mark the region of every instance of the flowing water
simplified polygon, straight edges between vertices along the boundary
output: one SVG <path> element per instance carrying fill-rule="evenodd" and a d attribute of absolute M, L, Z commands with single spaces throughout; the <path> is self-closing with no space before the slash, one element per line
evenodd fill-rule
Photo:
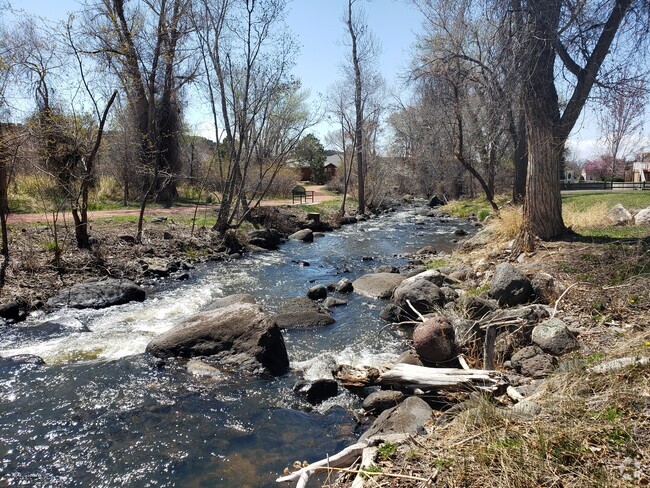
<path fill-rule="evenodd" d="M 304 296 L 307 287 L 360 276 L 383 264 L 400 265 L 406 262 L 397 255 L 428 245 L 448 250 L 453 229 L 470 227 L 463 221 L 445 222 L 420 216 L 416 209 L 396 212 L 325 235 L 312 243 L 288 242 L 277 251 L 252 256 L 230 263 L 221 263 L 194 270 L 192 279 L 180 284 L 162 283 L 146 301 L 100 310 L 62 310 L 52 314 L 34 314 L 24 324 L 0 329 L 0 355 L 33 354 L 44 358 L 48 366 L 0 367 L 0 486 L 273 486 L 275 477 L 296 459 L 314 461 L 343 448 L 360 435 L 352 409 L 359 407 L 359 399 L 346 391 L 314 408 L 291 391 L 296 379 L 324 377 L 334 364 L 378 365 L 395 359 L 404 348 L 404 338 L 395 330 L 380 331 L 385 324 L 377 317 L 384 303 L 354 294 L 346 297 L 350 304 L 332 311 L 337 323 L 326 328 L 283 332 L 293 371 L 279 378 L 248 377 L 227 371 L 222 377 L 195 377 L 179 362 L 157 367 L 154 359 L 143 353 L 149 340 L 210 303 L 213 299 L 233 293 L 251 293 L 270 311 L 275 311 L 283 299 Z M 39 337 L 22 328 L 60 317 L 75 317 L 91 330 L 60 336 Z"/>

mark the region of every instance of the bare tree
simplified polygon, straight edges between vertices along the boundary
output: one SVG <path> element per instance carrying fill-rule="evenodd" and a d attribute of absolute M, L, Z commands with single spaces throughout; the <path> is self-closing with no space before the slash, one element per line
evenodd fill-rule
<path fill-rule="evenodd" d="M 307 128 L 314 123 L 305 107 L 306 96 L 289 73 L 297 49 L 294 41 L 282 28 L 282 18 L 285 7 L 285 0 L 265 0 L 238 2 L 230 0 L 209 1 L 202 0 L 193 15 L 204 73 L 205 90 L 212 112 L 216 140 L 222 141 L 226 151 L 218 153 L 217 170 L 221 184 L 220 190 L 221 196 L 217 220 L 214 229 L 223 236 L 230 227 L 237 227 L 259 203 L 293 148 Z M 251 187 L 251 175 L 256 170 L 259 178 Z"/>
<path fill-rule="evenodd" d="M 515 56 L 522 83 L 522 99 L 526 118 L 529 162 L 522 228 L 516 243 L 516 250 L 523 251 L 533 249 L 535 237 L 547 240 L 563 235 L 566 231 L 562 217 L 559 174 L 564 146 L 585 104 L 607 58 L 626 49 L 639 48 L 639 44 L 647 40 L 647 7 L 644 12 L 643 1 L 627 0 L 614 0 L 598 2 L 567 2 L 560 0 L 516 0 L 512 10 L 520 17 L 515 34 L 520 49 Z M 561 111 L 557 70 L 559 65 L 563 68 L 567 78 L 560 87 L 566 87 L 566 100 Z"/>
<path fill-rule="evenodd" d="M 140 215 L 136 240 L 141 242 L 143 218 L 147 200 L 154 195 L 159 201 L 170 203 L 176 195 L 175 178 L 179 171 L 178 139 L 181 129 L 180 107 L 179 100 L 181 88 L 195 77 L 196 69 L 184 47 L 190 33 L 189 11 L 191 0 L 157 0 L 151 1 L 101 0 L 85 11 L 82 28 L 84 37 L 88 44 L 86 51 L 98 55 L 118 77 L 127 96 L 129 111 L 135 122 L 136 131 L 140 141 L 140 165 L 145 173 Z"/>
<path fill-rule="evenodd" d="M 365 213 L 366 204 L 365 185 L 365 179 L 367 171 L 366 151 L 364 137 L 364 125 L 366 121 L 364 117 L 364 100 L 370 79 L 376 75 L 371 67 L 378 50 L 376 42 L 368 27 L 363 10 L 359 8 L 355 11 L 354 4 L 359 0 L 348 0 L 347 12 L 345 23 L 350 37 L 351 59 L 354 88 L 355 128 L 354 147 L 357 169 L 357 179 L 358 211 L 361 214 Z"/>
<path fill-rule="evenodd" d="M 629 155 L 635 148 L 634 136 L 638 134 L 643 125 L 643 118 L 647 97 L 647 90 L 642 76 L 632 77 L 628 76 L 628 68 L 624 68 L 619 78 L 613 83 L 611 88 L 600 88 L 601 96 L 602 110 L 598 112 L 598 122 L 603 140 L 610 160 L 609 177 L 613 179 L 620 175 L 624 162 L 620 160 Z"/>

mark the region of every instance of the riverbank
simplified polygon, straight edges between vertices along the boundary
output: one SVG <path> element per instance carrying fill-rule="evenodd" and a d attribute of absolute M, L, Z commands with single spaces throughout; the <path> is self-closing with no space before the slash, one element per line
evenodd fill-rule
<path fill-rule="evenodd" d="M 320 202 L 313 205 L 268 205 L 255 211 L 253 224 L 247 223 L 237 232 L 231 231 L 222 239 L 211 230 L 215 217 L 214 209 L 199 207 L 150 208 L 146 215 L 142 244 L 135 244 L 137 214 L 129 210 L 97 212 L 90 223 L 91 249 L 79 251 L 75 245 L 73 223 L 61 214 L 55 224 L 50 217 L 37 214 L 17 214 L 10 217 L 9 234 L 10 259 L 4 275 L 4 285 L 0 291 L 1 304 L 19 303 L 22 313 L 42 307 L 45 302 L 59 291 L 80 282 L 107 277 L 128 279 L 147 286 L 153 285 L 162 279 L 181 280 L 186 279 L 188 270 L 200 263 L 238 259 L 246 248 L 248 233 L 255 229 L 254 225 L 277 228 L 283 238 L 302 228 L 311 227 L 315 230 L 329 230 L 352 220 L 340 220 L 336 214 L 337 205 L 330 195 L 321 195 Z M 322 220 L 318 223 L 311 223 L 306 219 L 309 212 L 321 213 Z"/>
<path fill-rule="evenodd" d="M 503 487 L 522 486 L 644 486 L 650 483 L 650 341 L 650 240 L 647 229 L 631 229 L 644 234 L 641 238 L 590 237 L 575 235 L 566 240 L 540 244 L 534 253 L 513 257 L 503 222 L 495 222 L 469 240 L 449 259 L 470 267 L 480 279 L 474 288 L 466 290 L 473 296 L 488 298 L 497 267 L 508 262 L 529 278 L 544 278 L 545 296 L 538 296 L 535 302 L 545 304 L 550 315 L 564 325 L 577 344 L 563 351 L 540 350 L 534 338 L 509 350 L 497 339 L 495 369 L 506 376 L 513 389 L 492 394 L 466 391 L 445 406 L 434 408 L 432 420 L 424 425 L 422 434 L 394 443 L 385 441 L 363 467 L 355 465 L 337 481 L 325 482 L 323 486 L 398 486 L 402 487 L 485 486 Z M 479 349 L 461 348 L 470 366 L 481 368 L 484 359 Z M 529 353 L 520 355 L 522 345 Z"/>

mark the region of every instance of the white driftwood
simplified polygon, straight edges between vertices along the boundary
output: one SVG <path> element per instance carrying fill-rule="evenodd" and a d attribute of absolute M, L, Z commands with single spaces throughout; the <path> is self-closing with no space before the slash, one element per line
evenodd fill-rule
<path fill-rule="evenodd" d="M 352 483 L 351 488 L 364 488 L 364 478 L 363 471 L 367 468 L 374 464 L 378 454 L 378 447 L 368 447 L 363 450 L 361 462 L 359 470 L 360 471 L 355 478 Z"/>
<path fill-rule="evenodd" d="M 650 363 L 650 357 L 625 357 L 623 358 L 615 359 L 590 367 L 587 371 L 598 373 L 605 373 L 616 372 L 631 366 L 643 365 Z"/>
<path fill-rule="evenodd" d="M 512 386 L 508 386 L 506 390 L 506 393 L 513 401 L 518 402 L 524 399 L 525 397 L 518 391 L 513 387 Z"/>
<path fill-rule="evenodd" d="M 399 386 L 406 386 L 414 388 L 427 388 L 452 389 L 456 387 L 471 385 L 479 387 L 484 386 L 493 387 L 499 384 L 502 380 L 500 373 L 489 370 L 468 370 L 453 368 L 432 368 L 401 363 L 399 363 L 390 370 L 382 374 L 379 379 L 380 385 Z"/>
<path fill-rule="evenodd" d="M 286 476 L 276 479 L 276 482 L 285 482 L 298 481 L 296 488 L 304 487 L 310 475 L 319 468 L 328 466 L 335 467 L 350 466 L 363 452 L 363 450 L 369 446 L 369 442 L 359 442 L 344 449 L 335 455 L 310 464 L 305 467 Z"/>

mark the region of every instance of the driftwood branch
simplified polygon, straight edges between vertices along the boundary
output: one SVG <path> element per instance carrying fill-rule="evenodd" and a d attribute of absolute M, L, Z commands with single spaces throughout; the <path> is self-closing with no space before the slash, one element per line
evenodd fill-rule
<path fill-rule="evenodd" d="M 412 388 L 452 390 L 470 386 L 475 388 L 493 390 L 504 382 L 502 375 L 496 371 L 449 368 L 431 368 L 400 363 L 390 370 L 380 375 L 378 383 L 387 386 L 408 387 Z"/>
<path fill-rule="evenodd" d="M 369 446 L 369 442 L 358 442 L 344 449 L 335 455 L 310 464 L 305 467 L 286 476 L 281 477 L 276 480 L 278 482 L 287 482 L 298 481 L 297 487 L 305 486 L 308 479 L 311 474 L 318 469 L 323 468 L 337 468 L 350 466 L 363 452 Z"/>

